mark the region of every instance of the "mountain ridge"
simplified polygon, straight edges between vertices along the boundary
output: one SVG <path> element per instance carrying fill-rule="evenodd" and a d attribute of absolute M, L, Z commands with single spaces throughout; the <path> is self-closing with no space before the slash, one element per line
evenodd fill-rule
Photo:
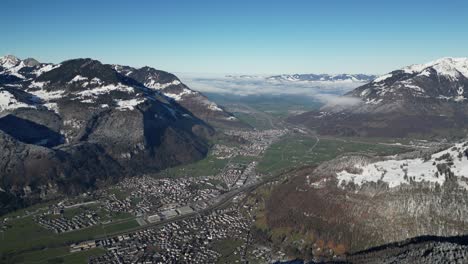
<path fill-rule="evenodd" d="M 444 58 L 429 63 L 413 65 L 402 68 L 381 76 L 347 93 L 342 98 L 350 105 L 337 105 L 329 104 L 316 111 L 309 112 L 289 118 L 289 122 L 305 124 L 323 134 L 350 136 L 403 137 L 411 136 L 444 138 L 448 135 L 456 137 L 463 137 L 468 130 L 468 105 L 466 99 L 468 95 L 468 79 L 465 75 L 465 71 L 468 67 L 468 59 L 462 58 Z"/>

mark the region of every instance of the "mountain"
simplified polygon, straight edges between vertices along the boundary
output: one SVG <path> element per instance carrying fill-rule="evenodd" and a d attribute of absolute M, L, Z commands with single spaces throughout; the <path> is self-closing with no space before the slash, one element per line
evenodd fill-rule
<path fill-rule="evenodd" d="M 192 90 L 184 84 L 173 74 L 148 67 L 144 67 L 137 69 L 129 66 L 113 65 L 113 68 L 118 72 L 123 75 L 133 79 L 141 83 L 146 87 L 159 92 L 172 99 L 198 117 L 206 122 L 218 127 L 240 127 L 245 128 L 248 127 L 230 113 L 226 112 L 222 107 L 211 101 L 205 96 L 199 92 Z"/>
<path fill-rule="evenodd" d="M 200 94 L 192 91 L 178 81 L 174 75 L 147 68 L 138 69 L 140 76 L 125 73 L 115 68 L 131 68 L 124 66 L 108 65 L 92 59 L 75 59 L 56 64 L 40 63 L 33 59 L 21 60 L 12 56 L 0 57 L 0 200 L 0 213 L 13 209 L 12 205 L 19 205 L 25 201 L 34 201 L 52 196 L 61 192 L 76 193 L 132 175 L 156 171 L 172 166 L 195 161 L 204 157 L 208 150 L 207 138 L 214 133 L 213 127 L 201 118 L 212 120 L 224 117 L 228 123 L 232 116 L 208 101 L 192 103 L 193 109 L 200 109 L 200 118 L 180 103 L 187 93 L 195 93 L 198 98 L 205 98 Z M 147 71 L 163 73 L 151 83 L 142 82 Z M 153 87 L 164 87 L 165 93 Z M 220 113 L 210 116 L 212 110 Z"/>
<path fill-rule="evenodd" d="M 468 142 L 462 142 L 452 145 L 443 146 L 390 156 L 379 157 L 356 154 L 343 156 L 323 163 L 317 167 L 307 167 L 296 170 L 290 179 L 274 190 L 266 204 L 269 227 L 304 232 L 320 241 L 324 241 L 327 246 L 319 251 L 324 252 L 339 246 L 350 253 L 415 237 L 430 235 L 444 237 L 466 235 L 466 226 L 468 222 Z"/>
<path fill-rule="evenodd" d="M 468 95 L 468 88 L 466 92 L 464 87 L 468 87 L 468 58 L 444 58 L 429 63 L 417 65 L 412 65 L 392 72 L 379 77 L 375 79 L 371 82 L 352 91 L 347 95 L 362 98 L 367 104 L 377 104 L 386 103 L 390 101 L 411 100 L 423 100 L 427 98 L 435 99 L 443 101 L 451 101 L 460 102 L 466 100 L 466 95 Z"/>
<path fill-rule="evenodd" d="M 468 94 L 468 58 L 444 58 L 429 63 L 409 66 L 389 73 L 379 77 L 370 82 L 351 91 L 342 98 L 347 101 L 349 105 L 326 105 L 319 111 L 310 112 L 290 118 L 292 123 L 302 123 L 317 130 L 320 134 L 334 134 L 350 136 L 377 136 L 404 137 L 413 135 L 424 136 L 446 136 L 450 134 L 461 136 L 465 135 L 467 131 L 468 104 L 466 99 Z"/>
<path fill-rule="evenodd" d="M 362 74 L 283 74 L 279 75 L 273 75 L 269 76 L 265 75 L 228 75 L 224 77 L 237 80 L 261 80 L 272 83 L 280 82 L 287 83 L 299 82 L 310 83 L 320 83 L 324 84 L 331 83 L 329 84 L 338 83 L 366 83 L 378 77 L 374 75 Z"/>
<path fill-rule="evenodd" d="M 368 82 L 372 80 L 376 77 L 375 75 L 357 74 L 338 74 L 334 75 L 326 74 L 285 74 L 272 76 L 267 77 L 267 80 L 282 81 L 287 81 L 296 82 L 300 81 L 307 82 L 359 82 L 363 83 Z"/>

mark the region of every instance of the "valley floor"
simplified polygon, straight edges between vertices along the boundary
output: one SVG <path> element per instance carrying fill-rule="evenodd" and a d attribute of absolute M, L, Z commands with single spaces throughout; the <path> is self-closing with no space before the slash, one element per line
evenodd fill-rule
<path fill-rule="evenodd" d="M 265 203 L 278 185 L 286 181 L 297 169 L 316 166 L 321 163 L 347 153 L 360 153 L 368 155 L 391 155 L 425 147 L 431 143 L 419 142 L 320 137 L 305 128 L 287 125 L 279 118 L 247 106 L 238 107 L 242 112 L 232 111 L 241 119 L 247 120 L 256 130 L 225 130 L 214 140 L 212 149 L 207 158 L 196 163 L 168 169 L 159 173 L 126 179 L 116 185 L 76 197 L 66 197 L 20 210 L 0 218 L 0 263 L 111 263 L 149 262 L 226 263 L 244 262 L 253 263 L 263 263 L 300 257 L 306 259 L 314 257 L 330 256 L 341 259 L 346 251 L 339 245 L 333 245 L 333 251 L 320 253 L 326 241 L 319 241 L 306 232 L 300 232 L 287 226 L 271 228 Z M 304 250 L 305 245 L 313 250 Z"/>

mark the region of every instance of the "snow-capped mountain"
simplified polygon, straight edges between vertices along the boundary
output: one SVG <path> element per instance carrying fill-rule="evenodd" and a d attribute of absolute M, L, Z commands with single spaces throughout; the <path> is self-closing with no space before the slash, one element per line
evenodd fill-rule
<path fill-rule="evenodd" d="M 93 59 L 75 59 L 56 64 L 40 63 L 32 59 L 21 60 L 12 56 L 0 57 L 0 189 L 11 196 L 35 199 L 58 191 L 77 192 L 95 187 L 98 183 L 112 181 L 124 176 L 147 172 L 154 172 L 164 168 L 201 159 L 208 151 L 207 137 L 213 134 L 213 128 L 194 113 L 200 108 L 203 114 L 214 112 L 213 119 L 222 119 L 227 123 L 237 121 L 215 104 L 208 101 L 193 101 L 184 108 L 181 102 L 188 102 L 188 95 L 194 94 L 198 98 L 205 98 L 200 94 L 191 90 L 180 82 L 174 75 L 149 68 L 133 69 L 136 75 L 119 69 L 129 67 L 103 64 Z M 159 78 L 152 78 L 153 74 Z"/>
<path fill-rule="evenodd" d="M 413 98 L 428 98 L 452 101 L 461 101 L 465 100 L 468 93 L 468 58 L 443 58 L 438 60 L 423 64 L 412 65 L 389 73 L 381 76 L 375 79 L 370 83 L 352 91 L 349 95 L 362 98 L 368 103 L 378 103 L 387 100 L 408 100 L 408 97 Z"/>
<path fill-rule="evenodd" d="M 390 136 L 405 137 L 411 134 L 421 136 L 439 136 L 464 137 L 468 131 L 468 62 L 467 58 L 443 58 L 432 62 L 405 67 L 379 77 L 368 83 L 353 90 L 341 98 L 353 103 L 345 106 L 326 105 L 320 111 L 307 113 L 291 118 L 292 122 L 304 123 L 317 129 L 320 133 L 359 136 Z"/>
<path fill-rule="evenodd" d="M 64 86 L 63 81 L 66 80 L 66 85 L 72 87 L 86 87 L 87 91 L 80 94 L 81 101 L 91 103 L 94 101 L 86 97 L 96 97 L 98 94 L 102 96 L 113 90 L 119 91 L 132 90 L 120 80 L 113 78 L 107 82 L 89 74 L 87 76 L 75 75 L 72 72 L 65 76 L 59 76 L 57 80 L 49 80 L 45 77 L 41 75 L 61 66 L 53 64 L 40 63 L 33 59 L 21 60 L 13 56 L 9 55 L 0 58 L 0 84 L 10 85 L 20 85 L 22 89 L 30 92 L 38 98 L 46 107 L 55 109 L 56 105 L 52 102 L 61 97 L 73 97 L 69 92 L 56 89 L 51 93 L 49 87 L 56 85 L 52 81 L 59 81 L 58 85 Z M 133 80 L 146 89 L 152 90 L 163 96 L 175 101 L 203 120 L 214 125 L 231 126 L 239 127 L 243 125 L 233 115 L 225 111 L 221 107 L 207 99 L 204 95 L 189 88 L 178 79 L 175 75 L 148 67 L 139 68 L 139 69 L 127 66 L 117 65 L 113 65 L 107 71 L 106 76 L 111 76 L 113 70 L 122 75 L 123 79 Z M 0 105 L 1 109 L 16 108 L 19 104 L 9 100 L 5 97 Z M 127 108 L 142 102 L 141 98 L 131 98 L 132 102 L 120 102 Z M 76 94 L 74 100 L 80 100 Z M 34 104 L 29 106 L 34 108 Z M 114 87 L 112 83 L 116 84 Z"/>
<path fill-rule="evenodd" d="M 307 82 L 345 82 L 364 83 L 368 82 L 372 80 L 376 77 L 375 75 L 357 74 L 338 74 L 334 75 L 326 74 L 293 74 L 291 75 L 287 74 L 282 75 L 278 75 L 267 77 L 267 80 L 296 82 L 300 81 Z"/>
<path fill-rule="evenodd" d="M 222 107 L 211 101 L 201 93 L 191 89 L 183 83 L 174 75 L 167 72 L 154 69 L 155 68 L 145 67 L 137 69 L 132 67 L 117 65 L 113 65 L 114 69 L 118 72 L 141 83 L 146 87 L 159 92 L 174 100 L 179 104 L 187 109 L 196 116 L 209 123 L 215 126 L 226 127 L 244 127 L 246 126 L 231 114 L 225 111 Z"/>

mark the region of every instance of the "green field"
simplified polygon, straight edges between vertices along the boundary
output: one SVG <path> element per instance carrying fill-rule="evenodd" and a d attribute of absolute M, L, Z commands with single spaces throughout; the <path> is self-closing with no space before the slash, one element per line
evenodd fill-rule
<path fill-rule="evenodd" d="M 158 177 L 196 177 L 214 175 L 220 172 L 224 168 L 228 161 L 229 160 L 223 159 L 225 160 L 218 159 L 211 155 L 207 155 L 209 156 L 201 160 L 194 163 L 189 164 L 175 167 L 167 169 L 157 174 Z"/>
<path fill-rule="evenodd" d="M 389 155 L 408 151 L 408 148 L 396 146 L 381 145 L 376 143 L 354 142 L 338 139 L 321 139 L 314 148 L 317 141 L 315 137 L 295 135 L 293 136 L 288 136 L 270 146 L 267 150 L 263 158 L 259 163 L 256 170 L 262 173 L 269 173 L 274 174 L 286 170 L 306 165 L 316 165 L 324 161 L 330 160 L 340 155 L 347 153 L 353 153 L 358 152 L 373 155 Z"/>
<path fill-rule="evenodd" d="M 21 263 L 25 262 L 29 259 L 48 259 L 64 255 L 65 250 L 68 255 L 68 249 L 67 245 L 75 242 L 94 239 L 94 238 L 115 232 L 130 229 L 138 226 L 138 224 L 134 219 L 108 224 L 109 225 L 91 227 L 76 231 L 59 234 L 54 233 L 37 225 L 32 218 L 32 216 L 16 219 L 10 222 L 11 228 L 0 234 L 0 263 Z"/>
<path fill-rule="evenodd" d="M 11 260 L 13 264 L 14 263 L 69 263 L 73 264 L 86 263 L 88 262 L 88 257 L 93 256 L 98 256 L 103 254 L 107 251 L 103 250 L 105 249 L 97 248 L 81 252 L 70 253 L 68 247 L 61 247 L 45 250 L 35 251 L 18 256 Z"/>
<path fill-rule="evenodd" d="M 240 260 L 240 256 L 235 254 L 234 253 L 235 249 L 243 244 L 243 242 L 239 240 L 235 239 L 225 239 L 227 240 L 222 240 L 214 242 L 213 245 L 213 250 L 214 250 L 218 252 L 222 255 L 218 261 L 218 263 L 235 263 L 235 262 Z"/>
<path fill-rule="evenodd" d="M 256 129 L 260 130 L 264 130 L 271 129 L 272 127 L 268 119 L 260 117 L 259 115 L 244 113 L 237 112 L 239 113 L 234 113 L 234 114 L 240 121 L 245 123 Z"/>

